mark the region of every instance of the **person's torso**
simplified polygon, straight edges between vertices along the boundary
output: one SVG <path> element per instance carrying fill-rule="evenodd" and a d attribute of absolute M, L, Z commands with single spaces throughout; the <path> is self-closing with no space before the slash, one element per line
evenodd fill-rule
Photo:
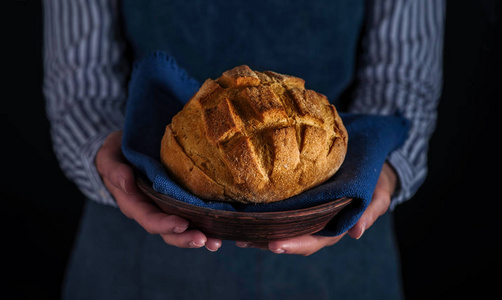
<path fill-rule="evenodd" d="M 364 0 L 342 0 L 306 1 L 302 0 L 234 1 L 219 0 L 215 1 L 147 0 L 141 1 L 123 0 L 123 16 L 127 38 L 131 44 L 136 59 L 152 51 L 163 50 L 173 56 L 179 65 L 195 78 L 202 82 L 207 78 L 218 78 L 225 70 L 244 64 L 258 71 L 270 70 L 303 78 L 306 82 L 306 87 L 327 95 L 333 103 L 352 80 L 356 57 L 357 46 L 364 16 Z"/>

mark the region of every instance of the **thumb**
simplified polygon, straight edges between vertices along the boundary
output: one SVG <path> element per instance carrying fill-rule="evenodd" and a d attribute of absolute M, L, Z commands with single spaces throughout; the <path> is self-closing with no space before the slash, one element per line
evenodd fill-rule
<path fill-rule="evenodd" d="M 390 204 L 390 195 L 382 193 L 376 193 L 376 190 L 371 201 L 366 210 L 355 225 L 350 229 L 348 231 L 349 236 L 356 239 L 359 239 L 367 229 L 371 227 L 376 220 L 387 211 Z"/>
<path fill-rule="evenodd" d="M 371 227 L 376 220 L 387 211 L 390 205 L 391 198 L 396 186 L 397 177 L 395 172 L 389 164 L 385 163 L 383 166 L 370 203 L 365 211 L 356 224 L 352 228 L 348 230 L 348 233 L 352 238 L 359 239 L 368 228 Z"/>
<path fill-rule="evenodd" d="M 121 131 L 117 131 L 111 133 L 105 140 L 102 146 L 97 152 L 95 161 L 96 167 L 103 180 L 114 186 L 116 188 L 128 194 L 134 193 L 136 190 L 136 186 L 134 180 L 134 175 L 132 169 L 126 162 L 121 151 L 122 133 Z"/>

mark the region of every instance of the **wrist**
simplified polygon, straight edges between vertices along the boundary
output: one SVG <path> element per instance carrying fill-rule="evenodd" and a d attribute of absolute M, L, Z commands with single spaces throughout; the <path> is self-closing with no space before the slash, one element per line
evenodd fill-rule
<path fill-rule="evenodd" d="M 399 182 L 398 178 L 397 173 L 394 169 L 390 163 L 387 162 L 386 161 L 382 167 L 382 172 L 384 175 L 386 179 L 386 184 L 388 191 L 388 192 L 392 199 L 392 197 L 399 188 Z"/>

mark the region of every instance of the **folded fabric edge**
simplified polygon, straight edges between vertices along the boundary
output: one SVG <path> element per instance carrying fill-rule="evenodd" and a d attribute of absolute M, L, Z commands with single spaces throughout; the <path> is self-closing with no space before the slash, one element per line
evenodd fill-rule
<path fill-rule="evenodd" d="M 186 71 L 178 65 L 176 59 L 164 51 L 160 50 L 156 50 L 148 53 L 133 63 L 131 79 L 130 81 L 134 82 L 141 73 L 139 70 L 143 67 L 150 68 L 149 72 L 156 70 L 160 70 L 165 66 L 169 67 L 169 72 L 163 72 L 164 75 L 169 75 L 163 78 L 165 84 L 174 91 L 178 99 L 182 100 L 183 103 L 186 103 L 200 87 L 201 83 L 189 75 Z M 179 83 L 183 83 L 180 85 L 186 88 L 183 89 L 177 89 Z"/>
<path fill-rule="evenodd" d="M 364 212 L 367 207 L 363 203 L 363 199 L 357 198 L 352 198 L 352 202 L 333 217 L 333 219 L 321 230 L 314 234 L 321 236 L 325 236 L 329 237 L 338 236 L 346 232 L 355 225 Z"/>
<path fill-rule="evenodd" d="M 143 165 L 140 169 L 149 179 L 153 183 L 158 182 L 154 188 L 157 192 L 166 194 L 166 189 L 162 188 L 160 183 L 164 180 L 169 177 L 160 163 L 153 158 L 128 148 L 127 144 L 123 146 L 123 151 L 127 153 L 127 158 L 131 160 L 135 155 L 129 155 L 128 151 L 131 151 L 147 160 L 149 165 L 145 166 Z M 295 207 L 288 209 L 277 208 L 277 203 L 273 203 L 271 204 L 266 204 L 270 209 L 263 209 L 263 205 L 253 205 L 252 207 L 248 207 L 249 205 L 242 204 L 228 205 L 223 205 L 223 209 L 234 211 L 284 211 L 304 208 L 306 207 Z M 206 206 L 208 202 L 189 193 L 177 185 L 180 191 L 184 191 L 182 199 L 191 199 L 192 204 Z M 167 196 L 176 198 L 181 194 L 177 191 L 173 192 L 168 192 Z M 325 198 L 314 202 L 318 205 L 328 202 Z M 134 160 L 130 161 L 135 165 L 141 165 L 145 163 L 133 159 Z M 211 205 L 212 207 L 215 201 L 211 201 Z M 302 195 L 291 197 L 294 198 Z M 360 195 L 364 198 L 368 196 L 364 196 Z M 233 207 L 237 205 L 237 209 Z M 283 200 L 288 202 L 288 199 Z"/>

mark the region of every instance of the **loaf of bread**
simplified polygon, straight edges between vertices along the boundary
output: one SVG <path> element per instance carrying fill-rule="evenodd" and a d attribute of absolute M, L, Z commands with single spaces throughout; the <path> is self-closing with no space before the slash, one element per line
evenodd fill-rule
<path fill-rule="evenodd" d="M 298 194 L 327 180 L 338 170 L 345 157 L 348 140 L 347 132 L 334 106 L 330 104 L 325 96 L 312 90 L 305 89 L 305 83 L 303 79 L 270 71 L 260 72 L 252 70 L 244 65 L 224 72 L 217 80 L 207 79 L 198 91 L 167 126 L 161 144 L 161 160 L 171 177 L 184 188 L 202 199 L 246 203 L 266 203 L 278 201 Z"/>

